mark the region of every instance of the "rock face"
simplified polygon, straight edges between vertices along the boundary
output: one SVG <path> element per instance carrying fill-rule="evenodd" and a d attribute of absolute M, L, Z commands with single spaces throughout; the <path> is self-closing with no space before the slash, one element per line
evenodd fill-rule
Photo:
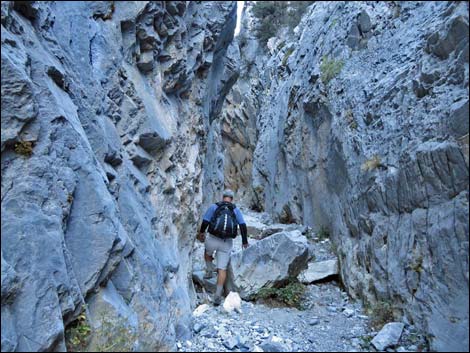
<path fill-rule="evenodd" d="M 259 109 L 259 103 L 258 98 L 262 92 L 261 76 L 266 58 L 254 34 L 254 20 L 245 6 L 242 15 L 241 31 L 236 38 L 236 42 L 240 49 L 241 60 L 240 65 L 240 76 L 229 92 L 223 104 L 221 132 L 224 157 L 223 160 L 224 184 L 235 191 L 237 202 L 242 203 L 256 210 L 260 210 L 261 200 L 257 200 L 252 189 L 252 160 L 257 138 L 256 127 L 256 119 Z"/>
<path fill-rule="evenodd" d="M 269 41 L 270 52 L 263 56 L 266 64 L 258 79 L 262 89 L 258 91 L 257 138 L 253 158 L 252 183 L 253 199 L 259 201 L 259 207 L 286 224 L 295 221 L 317 228 L 327 227 L 338 250 L 342 279 L 350 294 L 373 306 L 383 301 L 391 302 L 397 318 L 404 317 L 426 332 L 434 350 L 468 350 L 469 244 L 468 82 L 469 66 L 468 3 L 430 2 L 383 3 L 365 2 L 318 2 L 311 6 L 294 32 L 294 38 L 274 38 Z M 241 93 L 251 105 L 251 97 L 246 89 Z"/>
<path fill-rule="evenodd" d="M 251 299 L 262 287 L 271 287 L 285 282 L 291 277 L 296 277 L 307 266 L 308 256 L 308 248 L 305 237 L 303 237 L 299 231 L 277 233 L 255 243 L 245 250 L 240 250 L 232 253 L 227 271 L 227 285 L 228 289 L 238 292 L 243 299 Z"/>
<path fill-rule="evenodd" d="M 5 2 L 1 3 L 2 59 L 2 132 L 1 136 L 2 166 L 1 204 L 2 264 L 2 351 L 41 351 L 66 349 L 64 335 L 87 303 L 86 315 L 98 328 L 100 314 L 105 312 L 110 318 L 124 317 L 123 325 L 136 331 L 129 345 L 138 350 L 174 350 L 175 337 L 186 335 L 189 326 L 191 288 L 190 261 L 180 261 L 190 255 L 202 200 L 202 190 L 213 181 L 202 175 L 203 163 L 210 163 L 204 169 L 217 169 L 215 161 L 221 148 L 211 145 L 217 138 L 221 103 L 237 76 L 238 47 L 231 45 L 236 19 L 236 8 L 234 2 L 24 2 Z"/>

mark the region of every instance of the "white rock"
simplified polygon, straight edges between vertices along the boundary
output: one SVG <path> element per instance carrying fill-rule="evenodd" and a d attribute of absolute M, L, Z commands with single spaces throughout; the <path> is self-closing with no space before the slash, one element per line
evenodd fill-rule
<path fill-rule="evenodd" d="M 298 279 L 303 283 L 308 284 L 328 277 L 334 275 L 338 274 L 338 259 L 333 259 L 329 260 L 317 262 L 312 262 L 308 264 L 308 268 L 300 273 Z"/>
<path fill-rule="evenodd" d="M 203 304 L 199 306 L 193 311 L 193 316 L 197 317 L 201 316 L 204 312 L 208 310 L 211 307 L 207 304 Z"/>
<path fill-rule="evenodd" d="M 229 313 L 233 312 L 231 311 L 241 312 L 241 299 L 238 293 L 236 292 L 230 292 L 225 299 L 223 306 L 224 309 Z"/>
<path fill-rule="evenodd" d="M 256 345 L 255 345 L 252 351 L 253 352 L 264 352 L 264 350 L 260 347 Z"/>
<path fill-rule="evenodd" d="M 343 311 L 343 312 L 345 316 L 349 318 L 353 316 L 355 312 L 353 309 L 350 309 L 348 308 Z"/>
<path fill-rule="evenodd" d="M 389 323 L 384 326 L 374 338 L 371 342 L 374 347 L 378 350 L 382 351 L 391 346 L 397 344 L 401 336 L 402 332 L 404 328 L 404 323 L 392 322 L 394 323 Z"/>

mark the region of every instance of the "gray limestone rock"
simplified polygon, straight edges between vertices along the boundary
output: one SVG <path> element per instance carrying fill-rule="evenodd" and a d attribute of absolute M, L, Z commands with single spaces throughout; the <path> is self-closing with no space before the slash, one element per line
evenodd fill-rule
<path fill-rule="evenodd" d="M 338 259 L 334 259 L 330 260 L 315 262 L 311 262 L 308 264 L 308 268 L 301 272 L 298 277 L 299 281 L 303 283 L 311 283 L 320 280 L 324 279 L 331 276 L 338 275 Z"/>
<path fill-rule="evenodd" d="M 305 237 L 301 235 L 299 231 L 294 231 L 290 232 L 283 232 L 272 235 L 253 244 L 245 250 L 234 252 L 231 256 L 227 274 L 228 288 L 238 292 L 242 298 L 247 299 L 252 298 L 262 287 L 270 287 L 277 284 L 281 284 L 286 281 L 291 277 L 295 277 L 307 266 L 308 254 L 308 248 Z"/>
<path fill-rule="evenodd" d="M 210 182 L 202 180 L 204 166 L 217 152 L 200 133 L 209 118 L 203 108 L 223 99 L 237 76 L 237 50 L 226 53 L 232 40 L 236 13 L 235 2 L 206 3 L 110 2 L 22 2 L 2 2 L 2 136 L 1 140 L 2 162 L 2 351 L 65 351 L 69 330 L 86 303 L 93 319 L 103 309 L 111 316 L 109 325 L 119 324 L 124 317 L 124 326 L 132 328 L 124 348 L 153 351 L 173 349 L 177 337 L 189 337 L 192 287 L 187 278 L 191 270 L 191 251 L 203 198 L 202 189 Z M 218 104 L 211 111 L 214 127 L 221 123 Z M 205 36 L 214 43 L 205 48 Z"/>
<path fill-rule="evenodd" d="M 227 97 L 226 113 L 233 117 L 227 129 L 232 137 L 240 136 L 232 104 L 241 95 L 239 106 L 248 105 L 256 107 L 256 141 L 254 149 L 244 147 L 243 159 L 251 162 L 251 205 L 272 214 L 274 221 L 295 221 L 329 234 L 338 255 L 341 278 L 352 298 L 360 298 L 373 305 L 389 302 L 398 317 L 408 317 L 430 336 L 431 350 L 468 350 L 468 222 L 468 4 L 437 2 L 430 3 L 406 2 L 402 4 L 358 2 L 343 3 L 323 2 L 311 4 L 293 36 L 281 33 L 270 41 L 270 51 L 258 56 L 264 70 L 252 71 L 252 81 L 262 87 L 237 93 L 237 85 Z M 289 70 L 280 70 L 287 47 L 294 49 L 289 59 Z M 251 57 L 242 55 L 242 66 L 251 62 Z M 325 84 L 323 78 L 327 73 L 335 78 Z"/>
<path fill-rule="evenodd" d="M 371 343 L 378 351 L 383 351 L 391 346 L 397 345 L 403 331 L 404 325 L 403 323 L 394 322 L 392 323 L 387 323 L 372 340 Z"/>

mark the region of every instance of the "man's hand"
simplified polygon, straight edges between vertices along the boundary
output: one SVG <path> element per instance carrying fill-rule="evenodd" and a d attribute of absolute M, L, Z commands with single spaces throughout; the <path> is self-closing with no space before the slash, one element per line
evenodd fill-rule
<path fill-rule="evenodd" d="M 196 237 L 198 241 L 203 242 L 205 241 L 205 233 L 203 233 L 199 232 Z"/>
<path fill-rule="evenodd" d="M 243 249 L 245 249 L 249 247 L 249 245 L 247 242 L 246 244 L 242 244 Z"/>

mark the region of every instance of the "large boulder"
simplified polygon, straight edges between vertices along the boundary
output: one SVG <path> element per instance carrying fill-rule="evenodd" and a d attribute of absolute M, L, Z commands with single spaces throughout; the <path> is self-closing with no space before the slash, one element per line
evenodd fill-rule
<path fill-rule="evenodd" d="M 264 287 L 269 287 L 286 282 L 288 278 L 295 277 L 307 266 L 308 256 L 308 247 L 306 238 L 301 235 L 301 231 L 284 232 L 277 233 L 255 243 L 245 250 L 236 252 L 232 254 L 228 270 L 228 280 L 227 285 L 230 289 L 238 292 L 243 299 L 252 299 L 259 290 Z"/>

